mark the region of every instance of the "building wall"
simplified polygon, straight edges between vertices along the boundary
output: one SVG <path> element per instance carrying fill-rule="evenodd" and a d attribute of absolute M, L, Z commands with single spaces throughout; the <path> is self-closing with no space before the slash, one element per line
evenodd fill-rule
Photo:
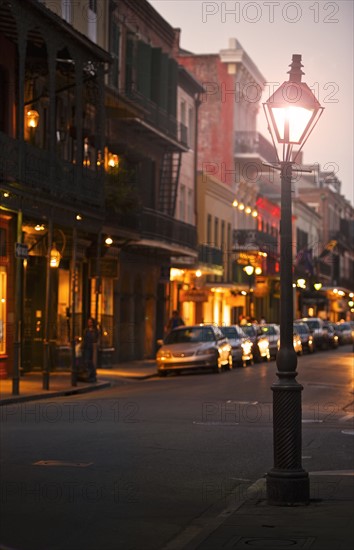
<path fill-rule="evenodd" d="M 177 120 L 185 126 L 186 131 L 187 141 L 189 148 L 188 152 L 183 153 L 182 158 L 179 183 L 177 198 L 176 218 L 184 222 L 195 225 L 196 219 L 195 190 L 195 133 L 195 98 L 179 85 L 177 97 Z"/>
<path fill-rule="evenodd" d="M 202 102 L 199 109 L 198 161 L 198 170 L 208 175 L 214 176 L 224 183 L 231 186 L 235 179 L 233 155 L 233 133 L 235 100 L 232 95 L 225 94 L 225 89 L 232 89 L 235 76 L 228 74 L 227 65 L 221 62 L 217 54 L 211 55 L 178 55 L 178 62 L 188 69 L 206 89 L 202 97 Z"/>

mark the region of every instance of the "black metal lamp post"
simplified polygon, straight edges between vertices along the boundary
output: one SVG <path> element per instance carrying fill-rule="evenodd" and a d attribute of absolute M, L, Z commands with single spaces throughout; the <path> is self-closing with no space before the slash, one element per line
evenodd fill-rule
<path fill-rule="evenodd" d="M 252 284 L 253 276 L 255 269 L 250 263 L 243 268 L 248 277 L 249 289 L 248 295 L 249 293 L 249 318 L 252 319 L 253 315 L 253 293 Z"/>
<path fill-rule="evenodd" d="M 302 73 L 301 55 L 293 55 L 289 73 L 289 80 L 281 85 L 263 106 L 279 163 L 276 167 L 280 170 L 281 178 L 280 275 L 281 309 L 280 316 L 280 346 L 276 359 L 278 380 L 272 385 L 273 397 L 273 430 L 274 466 L 267 475 L 267 500 L 270 505 L 285 505 L 308 504 L 310 491 L 308 474 L 302 467 L 301 392 L 303 388 L 296 380 L 297 356 L 293 347 L 293 318 L 292 243 L 292 213 L 291 198 L 292 168 L 296 158 L 292 158 L 293 146 L 300 145 L 299 153 L 322 113 L 323 109 L 308 86 L 301 81 Z M 276 143 L 282 144 L 282 159 L 278 156 Z"/>

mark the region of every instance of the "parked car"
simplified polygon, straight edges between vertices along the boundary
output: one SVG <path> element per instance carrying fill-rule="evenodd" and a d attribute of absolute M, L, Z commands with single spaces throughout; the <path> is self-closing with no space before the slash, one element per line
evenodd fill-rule
<path fill-rule="evenodd" d="M 230 343 L 218 327 L 213 325 L 193 325 L 189 326 L 182 326 L 175 328 L 168 333 L 156 355 L 157 369 L 159 376 L 165 376 L 167 372 L 176 371 L 180 372 L 184 370 L 195 369 L 211 369 L 215 372 L 221 372 L 224 368 L 231 369 L 233 364 L 232 357 L 232 348 Z"/>
<path fill-rule="evenodd" d="M 231 325 L 229 326 L 221 326 L 220 329 L 224 335 L 229 341 L 232 347 L 233 366 L 245 366 L 248 364 L 252 364 L 253 360 L 252 347 L 252 342 L 250 338 L 248 338 L 242 329 L 239 325 Z"/>
<path fill-rule="evenodd" d="M 295 321 L 298 322 L 305 322 L 308 326 L 312 335 L 315 349 L 328 349 L 329 345 L 329 337 L 328 332 L 325 328 L 325 323 L 323 319 L 316 317 L 310 317 L 308 318 L 306 317 Z"/>
<path fill-rule="evenodd" d="M 342 345 L 354 343 L 353 342 L 352 328 L 350 322 L 339 322 L 337 323 L 336 323 L 339 333 L 338 332 L 339 340 L 339 344 Z"/>
<path fill-rule="evenodd" d="M 299 333 L 298 333 L 296 328 L 294 326 L 293 339 L 293 345 L 294 349 L 298 356 L 303 354 L 303 350 L 301 338 Z"/>
<path fill-rule="evenodd" d="M 327 330 L 328 334 L 328 343 L 329 347 L 334 349 L 338 347 L 339 343 L 340 332 L 337 327 L 335 323 L 327 322 L 325 324 L 325 329 Z"/>
<path fill-rule="evenodd" d="M 302 355 L 303 353 L 303 349 L 300 334 L 298 333 L 296 328 L 294 326 L 293 333 L 293 348 L 297 355 Z M 280 334 L 277 343 L 277 350 L 279 350 L 280 346 Z"/>
<path fill-rule="evenodd" d="M 267 337 L 263 333 L 260 327 L 260 325 L 248 323 L 249 324 L 242 325 L 242 329 L 245 333 L 247 337 L 249 337 L 252 342 L 252 352 L 254 361 L 257 362 L 264 360 L 268 361 L 270 358 L 269 345 L 269 341 Z"/>
<path fill-rule="evenodd" d="M 294 324 L 294 328 L 299 335 L 301 340 L 302 348 L 303 352 L 312 353 L 314 352 L 314 344 L 313 337 L 307 324 L 303 322 L 297 322 L 295 323 Z"/>
<path fill-rule="evenodd" d="M 260 328 L 262 332 L 267 338 L 269 342 L 269 354 L 271 358 L 274 357 L 275 359 L 278 349 L 278 343 L 280 336 L 280 329 L 279 325 L 275 324 L 271 324 L 265 323 L 267 324 L 260 324 Z"/>

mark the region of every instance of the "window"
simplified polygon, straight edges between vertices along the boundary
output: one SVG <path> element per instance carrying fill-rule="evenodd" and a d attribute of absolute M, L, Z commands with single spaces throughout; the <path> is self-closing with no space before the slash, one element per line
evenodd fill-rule
<path fill-rule="evenodd" d="M 186 200 L 186 189 L 185 185 L 181 185 L 179 199 L 179 216 L 181 221 L 185 221 Z"/>
<path fill-rule="evenodd" d="M 190 189 L 188 189 L 187 211 L 187 223 L 192 224 L 194 223 L 193 216 L 193 210 L 194 212 L 193 203 L 193 191 Z"/>
<path fill-rule="evenodd" d="M 89 9 L 93 12 L 97 14 L 97 0 L 89 0 Z"/>
<path fill-rule="evenodd" d="M 207 219 L 207 232 L 206 230 L 207 243 L 210 247 L 211 244 L 211 227 L 212 219 L 210 214 L 208 214 Z"/>
<path fill-rule="evenodd" d="M 88 27 L 88 38 L 92 41 L 96 43 L 97 41 L 97 0 L 89 0 L 89 7 L 87 11 Z"/>
<path fill-rule="evenodd" d="M 186 105 L 184 100 L 182 100 L 180 105 L 181 115 L 180 113 L 181 119 L 182 124 L 186 125 Z"/>
<path fill-rule="evenodd" d="M 189 107 L 188 116 L 188 144 L 191 149 L 194 149 L 194 109 L 191 107 Z"/>
<path fill-rule="evenodd" d="M 215 218 L 214 223 L 214 239 L 215 247 L 218 247 L 219 243 L 219 219 L 217 218 Z"/>
<path fill-rule="evenodd" d="M 120 42 L 120 31 L 119 27 L 115 21 L 111 21 L 110 32 L 110 53 L 112 57 L 112 63 L 110 73 L 110 85 L 114 87 L 119 88 L 119 64 Z"/>
<path fill-rule="evenodd" d="M 71 23 L 72 19 L 72 9 L 71 0 L 62 0 L 61 4 L 61 8 L 62 18 L 69 23 Z"/>

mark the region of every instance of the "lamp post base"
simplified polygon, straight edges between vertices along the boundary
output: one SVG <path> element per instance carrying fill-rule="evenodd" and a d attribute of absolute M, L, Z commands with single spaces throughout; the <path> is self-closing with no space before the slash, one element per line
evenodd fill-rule
<path fill-rule="evenodd" d="M 308 473 L 304 470 L 300 470 L 292 472 L 273 469 L 267 475 L 266 481 L 267 495 L 267 501 L 269 505 L 288 506 L 293 506 L 308 505 L 310 501 L 310 486 Z"/>

